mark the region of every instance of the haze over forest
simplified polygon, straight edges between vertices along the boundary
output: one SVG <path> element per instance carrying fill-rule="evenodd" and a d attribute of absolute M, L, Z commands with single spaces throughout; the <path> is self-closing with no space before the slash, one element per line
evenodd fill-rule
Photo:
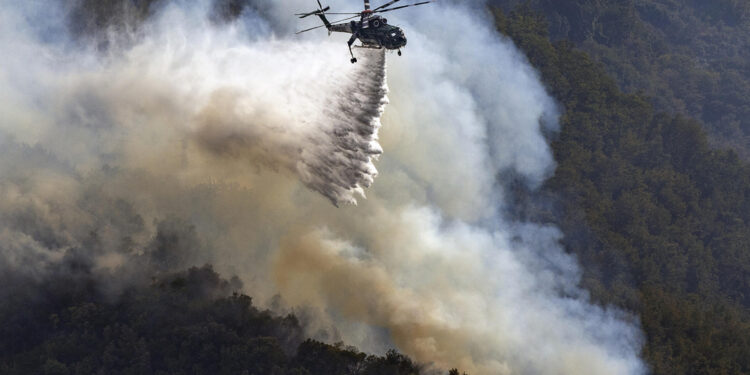
<path fill-rule="evenodd" d="M 324 30 L 299 37 L 290 36 L 305 25 L 291 14 L 314 9 L 314 1 L 226 0 L 60 0 L 51 5 L 0 5 L 0 55 L 11 56 L 0 68 L 0 330 L 0 374 L 474 374 L 750 374 L 750 4 L 740 0 L 531 0 L 445 1 L 387 16 L 404 28 L 409 42 L 402 56 L 361 50 L 359 64 L 350 65 L 344 37 L 326 38 Z M 359 3 L 330 0 L 333 12 L 359 9 Z"/>

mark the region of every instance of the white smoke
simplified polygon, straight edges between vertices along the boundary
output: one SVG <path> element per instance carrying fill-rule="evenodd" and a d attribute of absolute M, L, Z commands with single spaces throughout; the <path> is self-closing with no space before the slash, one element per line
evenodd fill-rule
<path fill-rule="evenodd" d="M 214 81 L 205 88 L 211 92 L 209 99 L 199 99 L 204 105 L 195 118 L 196 138 L 200 146 L 217 156 L 226 156 L 247 162 L 272 166 L 280 165 L 296 172 L 301 182 L 330 199 L 335 204 L 356 203 L 355 192 L 364 197 L 364 188 L 369 187 L 378 173 L 372 160 L 383 152 L 376 138 L 385 101 L 385 56 L 380 52 L 370 53 L 363 63 L 351 68 L 321 58 L 317 64 L 300 61 L 299 56 L 313 56 L 319 47 L 310 45 L 304 46 L 286 44 L 264 45 L 257 43 L 254 49 L 236 52 L 227 60 L 237 62 L 236 68 L 225 69 L 224 73 L 229 80 L 218 90 Z M 285 70 L 278 70 L 279 58 L 301 66 Z M 249 67 L 241 65 L 248 61 L 266 62 Z M 212 76 L 221 76 L 221 72 L 213 72 Z M 236 86 L 234 82 L 242 82 L 242 86 Z"/>
<path fill-rule="evenodd" d="M 498 174 L 512 170 L 534 188 L 555 169 L 542 129 L 555 130 L 556 109 L 534 72 L 510 42 L 498 36 L 484 13 L 463 5 L 437 4 L 389 15 L 390 21 L 404 27 L 410 41 L 401 58 L 388 54 L 389 103 L 378 135 L 385 96 L 383 54 L 355 50 L 361 63 L 350 65 L 344 35 L 324 40 L 325 30 L 298 38 L 280 32 L 294 28 L 289 15 L 315 6 L 314 1 L 264 2 L 271 19 L 260 19 L 249 10 L 239 23 L 218 27 L 207 20 L 208 4 L 168 4 L 123 47 L 112 47 L 106 55 L 49 37 L 49 31 L 37 28 L 39 6 L 3 4 L 0 19 L 0 136 L 43 148 L 76 172 L 41 169 L 33 161 L 17 160 L 33 189 L 1 189 L 0 207 L 40 207 L 37 214 L 56 224 L 51 232 L 70 233 L 55 251 L 39 249 L 39 241 L 16 241 L 2 252 L 6 260 L 27 250 L 44 255 L 47 263 L 76 245 L 101 214 L 76 211 L 89 185 L 130 202 L 147 227 L 160 218 L 174 215 L 191 221 L 211 252 L 197 257 L 246 280 L 249 292 L 265 301 L 278 293 L 288 308 L 314 309 L 320 327 L 337 325 L 341 339 L 367 350 L 380 351 L 392 345 L 438 370 L 456 366 L 472 374 L 640 374 L 645 370 L 638 356 L 641 342 L 637 326 L 622 312 L 593 306 L 578 287 L 579 273 L 575 260 L 560 249 L 558 229 L 503 219 L 504 192 Z M 28 238 L 22 227 L 14 227 L 0 233 L 3 238 Z M 14 187 L 21 186 L 18 175 L 3 169 L 1 180 Z M 351 203 L 370 186 L 359 207 L 334 208 L 330 203 Z M 332 9 L 346 12 L 358 3 L 331 2 Z M 106 253 L 99 261 L 110 269 L 121 263 Z M 146 240 L 131 243 L 136 254 Z M 63 206 L 64 215 L 49 207 Z M 107 167 L 108 178 L 97 177 Z"/>

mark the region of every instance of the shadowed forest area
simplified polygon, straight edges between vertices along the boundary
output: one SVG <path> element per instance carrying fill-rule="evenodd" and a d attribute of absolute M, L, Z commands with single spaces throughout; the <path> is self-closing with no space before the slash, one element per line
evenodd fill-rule
<path fill-rule="evenodd" d="M 104 296 L 96 290 L 98 281 L 82 272 L 76 279 L 51 279 L 34 289 L 34 295 L 15 295 L 0 306 L 1 336 L 14 339 L 0 341 L 0 373 L 9 375 L 128 374 L 202 374 L 327 375 L 331 374 L 410 375 L 419 374 L 422 368 L 394 350 L 383 356 L 367 355 L 341 343 L 330 345 L 304 338 L 300 323 L 293 315 L 278 317 L 254 307 L 250 297 L 232 292 L 241 286 L 234 280 L 224 280 L 208 265 L 154 279 L 150 285 L 132 286 L 115 298 Z"/>
<path fill-rule="evenodd" d="M 558 167 L 554 176 L 543 187 L 541 200 L 518 188 L 516 193 L 521 209 L 515 213 L 527 219 L 558 224 L 565 235 L 564 243 L 568 251 L 577 255 L 584 268 L 584 285 L 601 304 L 613 304 L 638 313 L 646 336 L 644 358 L 655 374 L 742 374 L 750 372 L 750 168 L 734 151 L 712 148 L 701 123 L 684 115 L 662 111 L 664 106 L 645 93 L 625 93 L 618 86 L 618 81 L 607 72 L 609 67 L 569 40 L 553 41 L 547 16 L 526 4 L 507 12 L 495 8 L 496 26 L 523 50 L 540 73 L 545 84 L 564 109 L 561 132 L 552 143 Z M 659 75 L 657 71 L 637 70 L 643 74 Z M 533 202 L 555 202 L 544 207 Z M 725 112 L 727 116 L 740 114 Z"/>
<path fill-rule="evenodd" d="M 550 40 L 567 40 L 599 62 L 625 93 L 644 93 L 659 111 L 684 114 L 701 122 L 708 133 L 712 144 L 719 147 L 731 147 L 747 161 L 750 156 L 750 3 L 740 0 L 615 0 L 576 0 L 568 1 L 546 0 L 491 0 L 507 12 L 520 4 L 544 15 Z"/>

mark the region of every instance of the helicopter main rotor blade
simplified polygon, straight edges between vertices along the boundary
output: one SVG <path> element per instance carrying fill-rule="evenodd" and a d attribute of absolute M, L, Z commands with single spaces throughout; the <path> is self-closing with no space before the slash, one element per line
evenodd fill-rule
<path fill-rule="evenodd" d="M 405 8 L 415 6 L 422 5 L 434 2 L 432 1 L 423 1 L 425 2 L 420 2 L 418 3 L 401 6 L 393 8 L 380 10 L 373 13 L 380 13 L 387 12 L 391 11 Z"/>
<path fill-rule="evenodd" d="M 337 24 L 342 23 L 351 19 L 355 18 L 359 16 L 359 14 L 356 15 L 358 16 L 354 16 L 350 17 L 340 20 L 329 23 L 329 25 L 333 25 Z M 329 26 L 324 24 L 325 25 L 321 25 L 307 29 L 296 32 L 295 34 L 298 34 L 313 30 L 324 27 Z"/>
<path fill-rule="evenodd" d="M 389 2 L 374 9 L 373 10 L 374 12 L 384 8 L 386 8 L 402 0 L 393 0 Z"/>
<path fill-rule="evenodd" d="M 296 14 L 294 15 L 301 16 L 316 15 L 320 14 L 331 15 L 359 15 L 362 13 L 349 12 L 349 13 L 329 12 L 313 11 L 315 12 L 305 13 Z"/>
<path fill-rule="evenodd" d="M 294 34 L 299 34 L 313 30 L 327 26 L 325 25 L 321 25 L 319 26 L 314 27 L 299 31 L 298 31 Z"/>
<path fill-rule="evenodd" d="M 326 11 L 330 9 L 330 7 L 326 7 L 318 10 L 306 13 L 294 14 L 297 16 L 299 16 L 299 18 L 305 18 L 309 16 L 314 15 L 322 14 Z"/>

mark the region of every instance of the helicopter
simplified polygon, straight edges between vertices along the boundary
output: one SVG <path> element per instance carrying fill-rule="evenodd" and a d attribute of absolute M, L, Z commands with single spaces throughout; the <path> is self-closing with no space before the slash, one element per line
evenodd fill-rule
<path fill-rule="evenodd" d="M 328 30 L 329 35 L 333 32 L 339 32 L 353 34 L 347 43 L 351 56 L 351 63 L 357 63 L 357 58 L 353 55 L 352 46 L 358 38 L 363 45 L 354 47 L 362 48 L 398 50 L 398 56 L 402 55 L 401 48 L 406 46 L 407 40 L 401 28 L 388 24 L 388 20 L 378 14 L 405 8 L 427 4 L 434 1 L 424 1 L 412 4 L 388 8 L 402 0 L 392 0 L 381 6 L 371 9 L 369 0 L 364 0 L 364 10 L 356 13 L 337 13 L 329 12 L 330 6 L 323 7 L 320 0 L 317 0 L 320 9 L 311 12 L 294 14 L 300 18 L 316 15 L 323 21 L 322 25 L 299 31 L 295 34 L 302 33 L 324 27 Z M 325 15 L 353 15 L 330 23 Z"/>

